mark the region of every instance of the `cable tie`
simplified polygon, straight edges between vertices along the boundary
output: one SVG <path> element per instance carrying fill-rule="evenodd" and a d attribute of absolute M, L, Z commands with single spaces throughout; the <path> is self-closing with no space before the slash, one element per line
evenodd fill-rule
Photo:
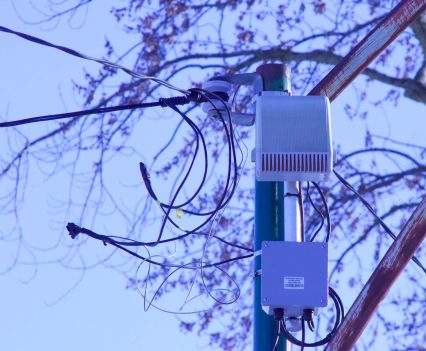
<path fill-rule="evenodd" d="M 256 251 L 253 253 L 253 258 L 254 258 L 261 255 L 262 254 L 262 250 L 260 249 Z"/>
<path fill-rule="evenodd" d="M 252 277 L 255 278 L 262 275 L 262 270 L 260 269 L 256 271 L 252 274 Z"/>
<path fill-rule="evenodd" d="M 284 198 L 289 197 L 295 197 L 299 198 L 300 197 L 299 193 L 291 193 L 287 192 L 284 196 Z"/>
<path fill-rule="evenodd" d="M 189 104 L 190 102 L 189 98 L 186 96 L 175 96 L 177 97 L 163 98 L 159 98 L 159 102 L 161 107 L 167 107 L 171 105 L 175 106 Z"/>
<path fill-rule="evenodd" d="M 187 90 L 191 93 L 187 96 L 188 100 L 192 102 L 199 103 L 206 102 L 207 100 L 200 92 L 193 88 Z"/>

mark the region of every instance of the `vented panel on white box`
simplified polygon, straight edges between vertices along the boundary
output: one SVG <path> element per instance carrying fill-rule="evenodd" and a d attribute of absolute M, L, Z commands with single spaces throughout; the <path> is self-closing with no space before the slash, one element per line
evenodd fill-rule
<path fill-rule="evenodd" d="M 317 181 L 327 179 L 332 169 L 332 149 L 329 104 L 328 99 L 323 96 L 289 96 L 279 92 L 263 92 L 256 100 L 256 158 L 256 179 L 262 181 Z"/>

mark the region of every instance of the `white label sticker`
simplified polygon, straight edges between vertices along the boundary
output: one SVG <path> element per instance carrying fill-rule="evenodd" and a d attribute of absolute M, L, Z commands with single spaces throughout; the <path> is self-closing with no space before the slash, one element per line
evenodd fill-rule
<path fill-rule="evenodd" d="M 284 277 L 284 289 L 304 289 L 304 277 Z"/>

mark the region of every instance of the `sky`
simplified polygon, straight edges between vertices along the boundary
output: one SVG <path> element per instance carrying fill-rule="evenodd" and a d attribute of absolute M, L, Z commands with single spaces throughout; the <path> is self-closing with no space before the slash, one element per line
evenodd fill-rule
<path fill-rule="evenodd" d="M 121 276 L 104 267 L 88 270 L 80 282 L 81 272 L 69 270 L 55 264 L 39 265 L 35 276 L 33 267 L 23 264 L 0 276 L 0 350 L 16 351 L 25 350 L 122 350 L 187 350 L 208 349 L 206 340 L 180 332 L 177 317 L 154 310 L 144 312 L 142 299 L 137 292 L 125 289 L 125 282 Z M 76 110 L 82 108 L 79 100 L 72 91 L 71 80 L 82 81 L 84 69 L 94 71 L 98 68 L 97 64 L 87 62 L 0 32 L 0 118 L 15 119 L 30 116 Z M 103 56 L 105 28 L 108 28 L 108 35 L 125 49 L 126 43 L 120 30 L 108 12 L 110 0 L 104 1 L 103 6 L 91 6 L 86 18 L 77 19 L 70 24 L 63 21 L 57 27 L 24 23 L 22 17 L 28 21 L 38 18 L 36 12 L 28 5 L 30 1 L 14 2 L 25 6 L 14 9 L 10 0 L 0 0 L 0 24 L 16 30 L 32 34 L 94 56 Z M 409 102 L 402 102 L 398 109 L 384 107 L 376 112 L 375 116 L 367 121 L 355 121 L 349 132 L 343 114 L 344 101 L 352 100 L 356 82 L 332 106 L 334 139 L 337 143 L 353 135 L 362 135 L 366 127 L 399 140 L 423 141 L 424 128 L 412 128 L 418 124 L 418 116 L 426 113 L 425 108 Z M 30 184 L 23 212 L 25 219 L 23 226 L 31 235 L 34 244 L 41 240 L 45 241 L 55 235 L 50 220 L 54 214 L 49 206 L 52 200 L 52 194 L 61 193 L 60 181 L 47 186 L 39 180 Z M 4 245 L 0 250 L 0 263 L 12 259 L 11 245 Z M 363 138 L 351 138 L 351 144 L 346 143 L 348 148 L 363 145 Z M 9 217 L 10 223 L 2 222 L 1 226 L 13 225 L 14 217 Z M 33 133 L 43 130 L 43 126 L 36 126 Z M 353 296 L 349 293 L 344 297 L 348 302 Z M 78 282 L 77 287 L 67 294 L 68 290 Z M 380 88 L 372 94 L 380 95 Z M 394 123 L 403 116 L 403 122 Z M 3 215 L 1 221 L 7 221 Z"/>

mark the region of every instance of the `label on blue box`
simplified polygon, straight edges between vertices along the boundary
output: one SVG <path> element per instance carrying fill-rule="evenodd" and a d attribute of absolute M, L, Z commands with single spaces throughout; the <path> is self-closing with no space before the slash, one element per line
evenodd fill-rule
<path fill-rule="evenodd" d="M 304 289 L 304 277 L 284 277 L 284 289 Z"/>

